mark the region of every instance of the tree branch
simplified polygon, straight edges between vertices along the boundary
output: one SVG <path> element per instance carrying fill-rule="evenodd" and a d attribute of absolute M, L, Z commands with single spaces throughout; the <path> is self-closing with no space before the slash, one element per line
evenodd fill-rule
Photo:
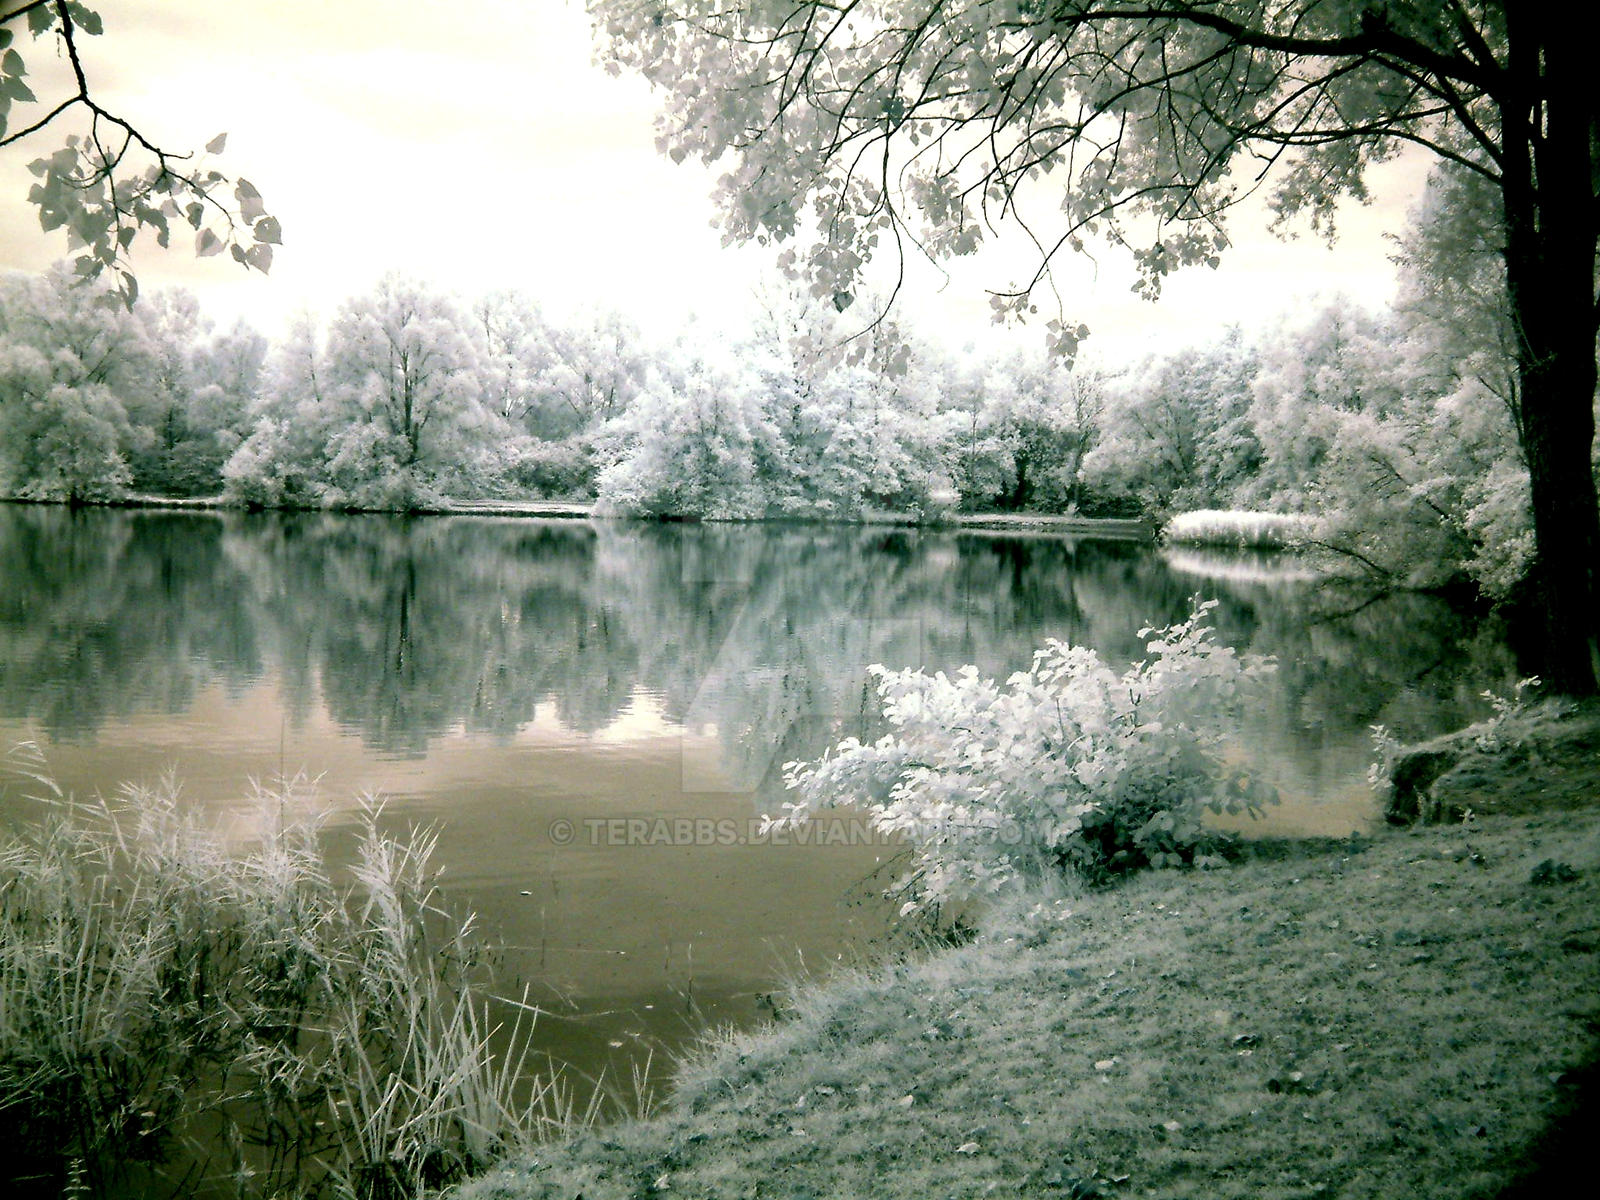
<path fill-rule="evenodd" d="M 1498 66 L 1486 67 L 1464 56 L 1449 56 L 1397 32 L 1382 19 L 1364 23 L 1361 32 L 1338 37 L 1317 37 L 1277 34 L 1253 28 L 1211 9 L 1182 3 L 1122 8 L 1113 4 L 1101 10 L 1074 12 L 1057 9 L 1054 22 L 1069 27 L 1113 20 L 1147 20 L 1182 22 L 1215 31 L 1241 45 L 1300 57 L 1329 58 L 1388 56 L 1409 62 L 1442 78 L 1456 79 L 1492 94 L 1503 81 L 1504 73 Z"/>

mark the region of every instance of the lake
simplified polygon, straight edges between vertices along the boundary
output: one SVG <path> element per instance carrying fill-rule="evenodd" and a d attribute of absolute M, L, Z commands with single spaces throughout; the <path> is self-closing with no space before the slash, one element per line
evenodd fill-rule
<path fill-rule="evenodd" d="M 1162 550 L 1133 542 L 859 526 L 660 524 L 525 519 L 91 510 L 0 504 L 0 749 L 35 742 L 60 785 L 82 795 L 173 772 L 187 800 L 242 840 L 251 836 L 251 780 L 315 779 L 304 803 L 328 809 L 334 835 L 352 824 L 361 794 L 387 796 L 386 820 L 438 824 L 446 894 L 503 946 L 506 991 L 530 984 L 550 1053 L 592 1076 L 654 1055 L 655 1067 L 709 1024 L 752 1020 L 781 981 L 871 954 L 886 925 L 873 880 L 895 853 L 843 822 L 818 827 L 822 837 L 764 842 L 749 835 L 782 800 L 781 764 L 875 727 L 868 663 L 1010 674 L 1051 636 L 1095 648 L 1120 668 L 1144 654 L 1138 628 L 1182 619 L 1196 593 L 1221 602 L 1214 619 L 1222 641 L 1279 659 L 1279 670 L 1234 740 L 1284 798 L 1246 832 L 1347 834 L 1379 820 L 1365 781 L 1373 723 L 1411 739 L 1460 726 L 1489 712 L 1484 689 L 1508 690 L 1516 670 L 1496 627 L 1421 595 L 1374 596 L 1320 584 L 1291 559 Z M 0 790 L 0 818 L 16 822 L 37 809 L 14 772 Z"/>

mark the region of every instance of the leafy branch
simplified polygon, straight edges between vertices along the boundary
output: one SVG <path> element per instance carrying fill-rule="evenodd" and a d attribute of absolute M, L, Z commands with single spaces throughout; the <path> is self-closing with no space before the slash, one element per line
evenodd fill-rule
<path fill-rule="evenodd" d="M 281 223 L 267 212 L 258 189 L 245 178 L 234 180 L 208 165 L 207 157 L 167 150 L 122 116 L 108 110 L 95 99 L 79 52 L 79 35 L 98 36 L 104 29 L 99 15 L 76 0 L 36 0 L 0 17 L 0 150 L 38 133 L 74 109 L 88 113 L 88 133 L 71 133 L 61 148 L 28 164 L 36 179 L 27 199 L 38 208 L 41 227 L 47 232 L 65 228 L 70 249 L 80 251 L 73 263 L 75 274 L 86 282 L 111 271 L 118 282 L 113 297 L 131 308 L 138 295 L 138 282 L 129 262 L 131 249 L 141 231 L 151 230 L 159 247 L 169 246 L 174 222 L 186 222 L 195 233 L 195 253 L 203 258 L 226 250 L 241 266 L 266 273 L 281 239 Z M 58 39 L 72 70 L 74 91 L 37 118 L 14 130 L 6 128 L 13 102 L 36 103 L 38 99 L 25 81 L 26 65 L 8 25 L 24 20 L 34 40 L 53 33 Z M 222 153 L 227 137 L 221 133 L 204 147 L 206 156 Z M 133 152 L 152 160 L 140 171 L 128 163 Z"/>

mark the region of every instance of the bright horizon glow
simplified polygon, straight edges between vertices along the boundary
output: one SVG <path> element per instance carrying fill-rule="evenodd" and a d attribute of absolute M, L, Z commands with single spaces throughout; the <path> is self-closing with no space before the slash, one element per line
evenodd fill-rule
<path fill-rule="evenodd" d="M 141 238 L 133 261 L 143 289 L 186 286 L 219 328 L 241 317 L 275 337 L 303 310 L 324 319 L 394 269 L 470 298 L 499 288 L 520 290 L 558 321 L 582 309 L 615 308 L 655 338 L 740 329 L 758 288 L 777 279 L 771 251 L 758 247 L 723 249 L 710 194 L 718 171 L 691 162 L 676 167 L 654 150 L 653 122 L 660 99 L 637 77 L 612 78 L 594 64 L 587 17 L 574 0 L 471 0 L 449 7 L 421 0 L 345 0 L 340 5 L 236 0 L 225 6 L 127 0 L 104 9 L 105 36 L 81 39 L 89 80 L 102 102 L 169 148 L 197 148 L 221 131 L 230 135 L 220 169 L 254 182 L 285 230 L 270 277 L 246 272 L 223 256 L 198 261 L 181 230 L 167 253 Z M 1331 247 L 1310 236 L 1284 242 L 1267 233 L 1260 206 L 1236 212 L 1228 224 L 1235 243 L 1218 270 L 1192 269 L 1172 277 L 1155 304 L 1131 295 L 1132 272 L 1115 250 L 1061 264 L 1056 274 L 1068 318 L 1091 326 L 1087 354 L 1114 359 L 1214 338 L 1232 323 L 1251 329 L 1339 293 L 1372 308 L 1392 300 L 1396 279 L 1386 235 L 1399 232 L 1428 164 L 1413 156 L 1373 172 L 1373 204 L 1344 206 L 1340 240 Z M 952 349 L 1043 337 L 1044 303 L 1037 324 L 1004 331 L 991 323 L 986 288 L 1009 285 L 1024 268 L 1016 237 L 940 270 L 911 261 L 899 309 L 909 324 Z M 26 197 L 29 161 L 57 147 L 70 129 L 60 124 L 10 149 L 0 162 L 0 268 L 38 271 L 70 255 L 60 231 L 43 235 Z M 59 97 L 63 66 L 50 43 L 18 39 L 41 102 Z"/>

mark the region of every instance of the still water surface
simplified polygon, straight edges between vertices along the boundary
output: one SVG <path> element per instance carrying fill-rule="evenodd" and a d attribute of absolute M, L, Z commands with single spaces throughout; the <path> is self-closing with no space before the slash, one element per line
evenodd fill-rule
<path fill-rule="evenodd" d="M 1143 654 L 1137 629 L 1181 619 L 1195 593 L 1219 599 L 1218 635 L 1238 648 L 1277 656 L 1281 669 L 1235 740 L 1285 798 L 1254 830 L 1343 835 L 1377 818 L 1364 778 L 1373 723 L 1417 738 L 1484 715 L 1483 689 L 1508 687 L 1515 670 L 1495 631 L 1422 596 L 1368 597 L 1324 587 L 1282 561 L 1161 551 L 1134 543 L 855 527 L 670 525 L 518 519 L 83 511 L 0 504 L 0 750 L 35 741 L 61 785 L 82 794 L 174 772 L 186 797 L 243 839 L 251 832 L 250 782 L 304 774 L 317 780 L 314 800 L 346 828 L 363 792 L 387 796 L 390 821 L 438 823 L 447 894 L 504 944 L 508 991 L 527 981 L 552 1016 L 541 1025 L 552 1052 L 585 1070 L 677 1046 L 707 1024 L 750 1019 L 779 978 L 858 951 L 884 924 L 869 878 L 894 850 L 869 844 L 742 844 L 745 830 L 782 801 L 781 763 L 818 754 L 840 736 L 873 732 L 867 664 L 949 670 L 969 662 L 1003 678 L 1049 636 L 1089 645 L 1121 667 Z M 0 780 L 0 821 L 33 812 L 23 782 Z"/>

